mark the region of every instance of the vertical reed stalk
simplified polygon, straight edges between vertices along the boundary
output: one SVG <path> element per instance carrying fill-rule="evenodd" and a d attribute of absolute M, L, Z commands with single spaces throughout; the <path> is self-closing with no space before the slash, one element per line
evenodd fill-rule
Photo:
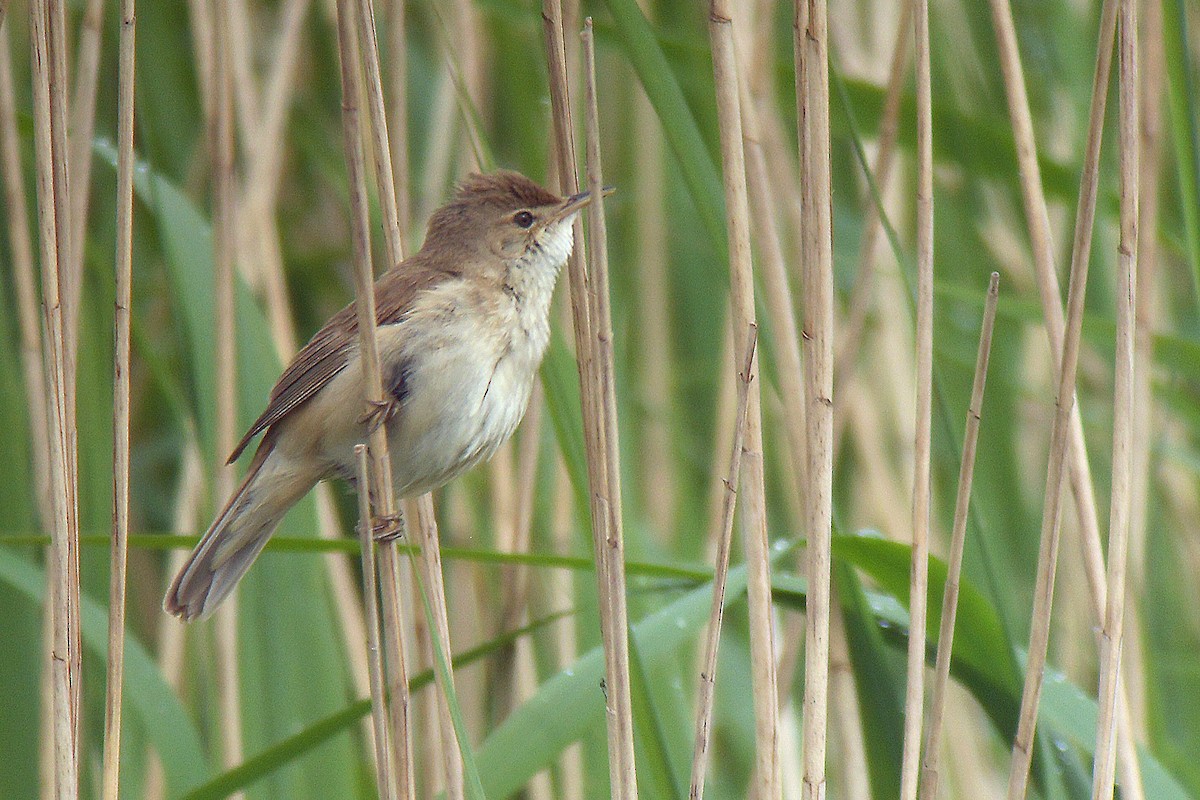
<path fill-rule="evenodd" d="M 990 0 L 992 15 L 1016 148 L 1022 194 L 1035 269 L 1052 358 L 1062 363 L 1064 320 L 1060 289 L 1054 264 L 1048 212 L 1041 179 L 1029 105 L 1009 0 Z M 1102 625 L 1107 612 L 1106 585 L 1098 519 L 1079 408 L 1073 408 L 1070 418 L 1069 445 L 1070 482 L 1080 528 L 1084 563 L 1097 625 Z M 1107 87 L 1116 21 L 1116 0 L 1105 0 L 1093 87 L 1091 119 L 1084 161 L 1085 173 L 1099 151 L 1101 126 L 1096 123 L 1097 112 L 1104 117 L 1096 102 Z M 1120 729 L 1118 744 L 1123 785 L 1133 800 L 1144 800 L 1138 760 L 1128 722 L 1128 696 L 1122 684 L 1119 701 Z M 1094 192 L 1087 203 L 1082 182 L 1076 220 L 1076 244 L 1082 235 L 1080 220 L 1094 217 Z M 1072 251 L 1072 262 L 1085 255 L 1077 245 Z M 1084 246 L 1090 246 L 1090 224 Z"/>
<path fill-rule="evenodd" d="M 391 146 L 390 156 L 396 193 L 396 211 L 402 237 L 408 233 L 411 219 L 410 165 L 408 151 L 408 128 L 407 53 L 405 0 L 390 0 L 388 5 L 389 61 L 390 112 L 389 139 Z"/>
<path fill-rule="evenodd" d="M 50 613 L 49 662 L 51 689 L 54 793 L 61 800 L 79 796 L 79 684 L 81 680 L 77 606 L 79 590 L 77 569 L 72 570 L 72 561 L 77 552 L 77 486 L 71 466 L 73 440 L 68 433 L 75 417 L 66 378 L 64 317 L 61 294 L 69 229 L 62 164 L 56 170 L 55 139 L 61 140 L 66 123 L 63 107 L 55 102 L 50 23 L 52 15 L 48 0 L 34 0 L 30 4 L 31 65 L 33 88 L 34 133 L 37 200 L 45 324 L 45 364 L 49 375 L 47 404 L 49 408 L 49 457 L 53 519 L 50 525 L 51 543 L 48 559 Z"/>
<path fill-rule="evenodd" d="M 635 89 L 633 130 L 638 131 L 639 143 L 635 153 L 634 204 L 638 210 L 635 223 L 637 250 L 635 270 L 641 339 L 638 363 L 638 394 L 642 407 L 642 430 L 639 462 L 643 501 L 653 530 L 661 543 L 674 541 L 677 497 L 676 463 L 673 458 L 671 385 L 672 379 L 668 255 L 669 230 L 666 217 L 666 167 L 662 135 L 655 112 L 639 82 Z M 652 3 L 642 0 L 638 3 L 649 19 L 653 19 Z"/>
<path fill-rule="evenodd" d="M 458 742 L 451 714 L 450 699 L 454 692 L 448 612 L 445 594 L 439 537 L 432 497 L 428 492 L 412 501 L 409 508 L 415 510 L 415 515 L 408 513 L 408 518 L 415 516 L 417 540 L 421 550 L 419 564 L 433 626 L 433 660 L 434 674 L 438 689 L 439 729 L 445 761 L 446 796 L 452 800 L 461 800 L 466 794 L 461 748 L 466 744 Z M 440 659 L 445 661 L 446 671 L 436 668 Z"/>
<path fill-rule="evenodd" d="M 907 653 L 907 667 L 900 800 L 916 800 L 918 786 L 924 705 L 924 695 L 930 514 L 930 476 L 932 399 L 934 229 L 933 206 L 932 121 L 928 0 L 917 0 L 912 14 L 916 60 L 916 97 L 917 179 L 916 202 L 917 256 L 916 342 L 916 407 L 913 492 L 912 497 L 913 535 L 909 606 L 910 620 Z"/>
<path fill-rule="evenodd" d="M 935 674 L 932 690 L 920 787 L 922 800 L 936 800 L 939 778 L 940 742 L 953 644 L 962 563 L 984 393 L 998 298 L 999 273 L 991 273 L 982 324 L 970 404 L 967 414 L 947 575 L 944 592 L 937 650 Z"/>
<path fill-rule="evenodd" d="M 133 150 L 135 55 L 135 0 L 122 0 L 119 51 L 117 209 L 116 279 L 114 377 L 114 450 L 113 461 L 114 495 L 110 585 L 108 663 L 106 682 L 105 728 L 103 759 L 102 796 L 105 800 L 117 800 L 119 793 L 119 773 L 121 738 L 121 708 L 123 695 L 127 549 L 129 528 L 130 458 L 130 353 L 132 286 Z"/>
<path fill-rule="evenodd" d="M 740 488 L 744 495 L 741 519 L 749 574 L 748 593 L 750 624 L 752 681 L 756 729 L 756 760 L 752 796 L 765 800 L 781 796 L 780 778 L 777 688 L 766 515 L 760 398 L 757 384 L 748 386 L 748 406 L 745 439 L 745 472 Z M 729 244 L 730 292 L 736 365 L 749 361 L 738 333 L 755 325 L 754 286 L 751 256 L 750 217 L 740 101 L 739 76 L 732 21 L 733 5 L 725 0 L 715 0 L 710 4 L 709 31 L 713 60 Z"/>
<path fill-rule="evenodd" d="M 0 23 L 0 161 L 3 171 L 11 260 L 19 323 L 21 359 L 30 429 L 30 436 L 39 521 L 43 530 L 48 530 L 53 520 L 53 509 L 50 495 L 49 456 L 46 380 L 41 353 L 41 330 L 27 207 L 16 119 L 9 27 Z"/>
<path fill-rule="evenodd" d="M 607 233 L 603 199 L 604 193 L 600 141 L 592 24 L 590 16 L 585 21 L 582 37 L 585 89 L 585 134 L 588 190 L 593 198 L 586 211 L 588 216 L 588 250 L 591 281 L 588 285 L 593 339 L 589 344 L 593 352 L 593 385 L 590 390 L 595 393 L 601 446 L 597 455 L 602 462 L 605 482 L 600 493 L 606 522 L 604 538 L 604 585 L 602 592 L 613 637 L 614 663 L 622 664 L 622 674 L 616 676 L 621 683 L 615 687 L 610 682 L 608 692 L 614 694 L 615 722 L 621 735 L 621 769 L 615 787 L 619 798 L 636 798 L 638 794 L 634 762 L 632 697 L 629 685 L 628 620 L 626 601 L 625 565 L 614 359 L 607 253 Z"/>
<path fill-rule="evenodd" d="M 337 22 L 342 98 L 343 139 L 350 192 L 358 328 L 364 375 L 364 404 L 369 410 L 385 402 L 376 339 L 376 313 L 361 124 L 358 105 L 362 90 L 358 43 L 351 0 L 339 0 L 337 4 Z M 398 587 L 398 558 L 394 542 L 384 542 L 379 555 L 385 605 L 383 618 L 384 642 L 389 658 L 390 711 L 398 790 L 402 798 L 414 798 L 407 673 L 401 626 L 403 616 Z M 399 520 L 394 493 L 386 433 L 383 426 L 378 426 L 371 434 L 369 445 L 374 483 L 358 490 L 371 492 L 379 518 L 385 521 Z"/>
<path fill-rule="evenodd" d="M 830 595 L 830 560 L 832 521 L 833 289 L 831 177 L 830 166 L 827 2 L 823 0 L 795 0 L 795 56 L 803 209 L 802 243 L 804 308 L 803 337 L 806 360 L 805 393 L 808 449 L 806 507 L 808 593 L 806 619 L 803 773 L 802 800 L 820 800 L 825 794 Z"/>
<path fill-rule="evenodd" d="M 614 495 L 608 473 L 609 447 L 616 448 L 617 442 L 606 442 L 607 429 L 603 405 L 606 395 L 597 358 L 588 274 L 585 265 L 582 221 L 577 217 L 574 226 L 574 246 L 567 263 L 571 307 L 580 380 L 594 554 L 596 561 L 603 647 L 605 655 L 606 715 L 611 796 L 625 800 L 638 797 L 635 776 L 624 579 L 623 543 L 619 537 L 620 526 L 612 523 L 611 516 L 620 511 L 620 494 Z M 560 0 L 545 0 L 543 8 L 555 149 L 560 190 L 566 195 L 576 194 L 579 186 L 573 141 L 562 8 Z"/>
<path fill-rule="evenodd" d="M 1106 0 L 1102 13 L 1087 140 L 1080 187 L 1068 295 L 1067 329 L 1064 334 L 1056 413 L 1053 425 L 1045 495 L 1041 542 L 1034 600 L 1033 620 L 1021 714 L 1014 743 L 1008 793 L 1010 800 L 1025 797 L 1046 654 L 1061 521 L 1061 488 L 1074 406 L 1075 378 L 1079 345 L 1079 332 L 1076 328 L 1081 322 L 1096 204 L 1100 148 L 1112 47 L 1116 24 L 1117 0 Z"/>
<path fill-rule="evenodd" d="M 1135 336 L 1139 225 L 1140 92 L 1137 0 L 1121 0 L 1119 14 L 1119 107 L 1120 229 L 1117 264 L 1115 361 L 1112 475 L 1108 557 L 1108 586 L 1106 616 L 1100 637 L 1100 681 L 1098 691 L 1098 718 L 1093 778 L 1093 800 L 1111 800 L 1114 792 L 1118 693 L 1122 654 L 1126 588 L 1126 567 L 1130 522 L 1133 469 L 1134 389 L 1136 362 Z"/>
<path fill-rule="evenodd" d="M 376 772 L 378 793 L 381 798 L 394 800 L 398 797 L 389 738 L 382 654 L 380 647 L 380 635 L 376 559 L 369 491 L 358 491 L 359 531 L 363 577 L 364 603 L 369 654 L 369 668 Z M 359 487 L 369 487 L 371 483 L 367 447 L 360 444 L 355 446 Z"/>
<path fill-rule="evenodd" d="M 214 0 L 208 11 L 213 27 L 213 58 L 210 82 L 213 92 L 208 134 L 212 174 L 215 301 L 217 418 L 214 487 L 218 507 L 232 495 L 236 479 L 234 467 L 224 462 L 236 443 L 237 403 L 236 327 L 234 309 L 234 266 L 237 242 L 235 155 L 229 9 L 225 3 Z M 235 591 L 214 617 L 215 641 L 219 666 L 218 685 L 222 732 L 222 761 L 228 767 L 241 762 L 243 751 L 237 646 L 237 597 Z"/>
<path fill-rule="evenodd" d="M 377 38 L 372 0 L 357 0 L 355 13 L 358 30 L 358 57 L 365 71 L 369 126 L 376 172 L 377 193 L 380 201 L 384 229 L 385 255 L 390 269 L 400 263 L 404 256 L 403 238 L 397 211 L 396 189 L 392 169 Z M 418 536 L 422 543 L 420 557 L 436 635 L 447 665 L 449 686 L 444 684 L 440 670 L 435 670 L 439 691 L 440 728 L 446 755 L 446 793 L 451 800 L 463 797 L 465 792 L 461 751 L 453 727 L 448 698 L 453 692 L 453 676 L 447 607 L 444 581 L 440 558 L 440 545 L 431 495 L 426 494 L 417 500 Z M 383 544 L 385 550 L 395 550 L 395 541 Z M 387 581 L 389 593 L 393 582 Z"/>
<path fill-rule="evenodd" d="M 82 284 L 85 236 L 87 225 L 87 213 L 90 190 L 91 152 L 95 121 L 96 95 L 101 49 L 104 0 L 87 0 L 80 26 L 78 44 L 76 50 L 76 72 L 70 134 L 70 162 L 74 171 L 71 189 L 72 251 L 75 260 L 71 267 L 71 280 L 68 287 L 71 297 L 68 307 L 77 318 L 68 320 L 69 327 L 78 328 L 79 298 Z"/>
<path fill-rule="evenodd" d="M 722 534 L 718 540 L 713 586 L 713 598 L 705 640 L 698 692 L 696 724 L 689 793 L 690 800 L 702 800 L 709 755 L 718 652 L 722 623 L 736 502 L 745 437 L 750 384 L 753 379 L 754 359 L 756 350 L 757 328 L 751 325 L 747 334 L 746 359 L 738 373 L 737 407 L 726 488 L 721 511 Z"/>

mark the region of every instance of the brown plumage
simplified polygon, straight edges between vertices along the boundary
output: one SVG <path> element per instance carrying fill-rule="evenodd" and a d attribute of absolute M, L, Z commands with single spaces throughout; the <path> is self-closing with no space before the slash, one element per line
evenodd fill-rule
<path fill-rule="evenodd" d="M 450 202 L 432 215 L 422 250 L 381 276 L 375 285 L 377 337 L 386 390 L 394 406 L 386 421 L 397 493 L 404 496 L 430 491 L 492 454 L 518 424 L 548 339 L 548 309 L 556 277 L 572 246 L 571 219 L 589 199 L 585 194 L 563 200 L 515 172 L 467 177 Z M 243 482 L 211 526 L 169 588 L 163 607 L 186 620 L 206 615 L 235 587 L 284 515 L 319 479 L 354 475 L 353 447 L 367 437 L 356 311 L 352 303 L 333 316 L 298 353 L 275 384 L 265 409 L 230 455 L 231 464 L 258 434 L 264 434 Z"/>

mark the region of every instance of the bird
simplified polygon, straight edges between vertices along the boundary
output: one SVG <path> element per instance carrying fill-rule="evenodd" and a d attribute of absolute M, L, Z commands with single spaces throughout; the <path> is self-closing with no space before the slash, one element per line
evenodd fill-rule
<path fill-rule="evenodd" d="M 263 434 L 244 478 L 174 578 L 164 600 L 165 611 L 188 622 L 209 615 L 242 579 L 288 510 L 322 480 L 340 478 L 356 483 L 355 445 L 365 442 L 375 425 L 385 426 L 396 497 L 412 497 L 437 489 L 495 453 L 521 421 L 550 335 L 549 312 L 557 277 L 573 249 L 573 219 L 594 196 L 584 191 L 564 199 L 517 172 L 503 170 L 464 178 L 449 203 L 432 213 L 421 250 L 384 272 L 375 283 L 376 333 L 385 401 L 368 414 L 354 302 L 337 312 L 294 357 L 274 386 L 265 409 L 232 452 L 227 464 L 237 460 L 258 434 Z"/>

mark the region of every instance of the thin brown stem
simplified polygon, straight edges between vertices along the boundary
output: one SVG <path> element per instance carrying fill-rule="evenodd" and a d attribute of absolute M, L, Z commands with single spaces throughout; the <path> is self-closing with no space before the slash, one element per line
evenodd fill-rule
<path fill-rule="evenodd" d="M 359 341 L 364 377 L 364 405 L 369 408 L 384 399 L 376 337 L 376 311 L 361 125 L 358 105 L 361 94 L 361 68 L 352 0 L 339 0 L 337 21 L 342 98 L 343 141 L 349 181 Z M 379 554 L 380 570 L 385 606 L 383 618 L 384 642 L 387 649 L 393 745 L 397 761 L 396 778 L 400 797 L 414 798 L 406 662 L 401 633 L 402 607 L 399 596 L 399 576 L 397 552 L 393 542 L 384 542 Z M 387 520 L 397 514 L 386 431 L 380 426 L 372 432 L 369 443 L 374 481 L 371 487 L 359 487 L 359 491 L 372 491 L 377 504 L 376 512 Z"/>
<path fill-rule="evenodd" d="M 1075 379 L 1079 348 L 1079 328 L 1082 318 L 1097 193 L 1100 145 L 1116 21 L 1117 0 L 1106 0 L 1102 14 L 1083 172 L 1080 187 L 1068 293 L 1067 327 L 1064 333 L 1055 416 L 1052 429 L 1029 651 L 1018 729 L 1013 745 L 1013 758 L 1009 776 L 1008 800 L 1019 800 L 1025 796 L 1033 751 L 1032 747 L 1048 643 L 1061 522 L 1061 486 L 1065 475 L 1072 415 L 1075 404 Z"/>
<path fill-rule="evenodd" d="M 962 563 L 984 393 L 998 298 L 999 273 L 991 273 L 982 323 L 970 404 L 967 414 L 947 574 L 945 584 L 936 658 L 935 676 L 932 688 L 920 789 L 922 800 L 934 800 L 938 795 L 940 744 L 955 627 Z"/>
<path fill-rule="evenodd" d="M 751 664 L 755 719 L 756 760 L 752 796 L 765 800 L 780 797 L 780 775 L 777 688 L 764 480 L 762 428 L 759 391 L 756 384 L 749 387 L 743 479 L 739 490 L 744 494 L 741 519 L 749 576 L 748 588 Z M 736 364 L 742 365 L 747 359 L 737 333 L 755 325 L 754 288 L 751 255 L 750 220 L 738 69 L 734 39 L 731 3 L 715 0 L 710 4 L 709 31 L 713 61 L 729 241 L 730 293 Z"/>
<path fill-rule="evenodd" d="M 121 708 L 123 695 L 127 549 L 129 528 L 130 414 L 130 352 L 132 287 L 133 151 L 135 57 L 135 0 L 122 0 L 118 84 L 118 162 L 116 276 L 114 379 L 114 452 L 113 459 L 114 493 L 110 586 L 108 664 L 106 680 L 105 729 L 103 760 L 102 797 L 106 800 L 117 800 L 119 793 L 119 772 L 121 741 Z"/>
<path fill-rule="evenodd" d="M 377 570 L 369 492 L 363 491 L 358 492 L 359 532 L 363 577 L 364 606 L 366 614 L 369 655 L 369 668 L 377 784 L 380 797 L 394 800 L 398 797 L 390 748 L 382 653 L 380 648 Z M 367 446 L 360 444 L 355 446 L 358 482 L 359 487 L 371 486 Z"/>
<path fill-rule="evenodd" d="M 1133 471 L 1134 390 L 1136 363 L 1135 334 L 1139 226 L 1140 92 L 1137 0 L 1121 0 L 1119 12 L 1119 102 L 1120 226 L 1117 266 L 1115 364 L 1111 501 L 1108 558 L 1108 586 L 1106 616 L 1100 636 L 1100 681 L 1098 691 L 1098 718 L 1093 778 L 1093 800 L 1111 800 L 1114 792 L 1116 746 L 1118 723 L 1118 696 L 1124 632 L 1127 557 L 1130 525 Z"/>
<path fill-rule="evenodd" d="M 64 800 L 77 796 L 79 789 L 79 761 L 78 740 L 80 663 L 76 645 L 78 620 L 73 599 L 78 600 L 78 572 L 70 567 L 79 534 L 74 510 L 77 489 L 71 469 L 72 456 L 69 429 L 75 411 L 67 389 L 61 285 L 65 268 L 64 241 L 70 236 L 64 203 L 59 202 L 60 184 L 55 155 L 55 127 L 66 128 L 65 116 L 53 100 L 51 13 L 47 0 L 30 2 L 30 21 L 37 201 L 45 325 L 45 362 L 48 373 L 49 455 L 53 515 L 48 569 L 50 592 L 49 672 L 51 676 L 52 730 L 55 796 Z"/>
<path fill-rule="evenodd" d="M 705 639 L 698 691 L 697 711 L 689 796 L 693 800 L 700 800 L 703 796 L 704 782 L 708 764 L 714 703 L 717 660 L 732 539 L 732 532 L 744 445 L 750 384 L 753 379 L 754 359 L 756 350 L 757 328 L 752 325 L 747 333 L 746 359 L 738 373 L 737 406 L 733 438 L 721 512 L 721 535 L 717 543 L 713 589 L 713 599 Z"/>
<path fill-rule="evenodd" d="M 802 800 L 819 800 L 825 796 L 826 774 L 830 591 L 830 560 L 832 521 L 833 292 L 832 217 L 830 159 L 827 3 L 823 0 L 796 0 L 794 36 L 803 211 L 802 241 L 804 306 L 803 339 L 807 366 L 805 392 L 808 453 L 807 466 L 807 578 L 803 767 Z"/>
<path fill-rule="evenodd" d="M 916 202 L 917 244 L 916 355 L 916 409 L 912 506 L 913 528 L 909 604 L 910 619 L 907 652 L 907 670 L 900 794 L 901 800 L 915 800 L 917 795 L 923 722 L 930 514 L 930 478 L 932 399 L 934 241 L 933 196 L 932 120 L 928 0 L 917 0 L 912 16 L 916 57 L 916 97 L 917 179 Z"/>

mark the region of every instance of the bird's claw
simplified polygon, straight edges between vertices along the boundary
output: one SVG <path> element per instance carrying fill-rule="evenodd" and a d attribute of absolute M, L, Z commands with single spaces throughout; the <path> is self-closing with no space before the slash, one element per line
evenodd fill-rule
<path fill-rule="evenodd" d="M 399 409 L 399 404 L 390 398 L 382 400 L 367 400 L 369 408 L 360 418 L 359 423 L 367 426 L 369 433 L 373 433 L 393 418 Z"/>
<path fill-rule="evenodd" d="M 398 514 L 389 514 L 375 517 L 372 521 L 372 538 L 378 542 L 384 542 L 393 541 L 403 537 L 405 532 L 405 527 L 402 515 Z"/>

